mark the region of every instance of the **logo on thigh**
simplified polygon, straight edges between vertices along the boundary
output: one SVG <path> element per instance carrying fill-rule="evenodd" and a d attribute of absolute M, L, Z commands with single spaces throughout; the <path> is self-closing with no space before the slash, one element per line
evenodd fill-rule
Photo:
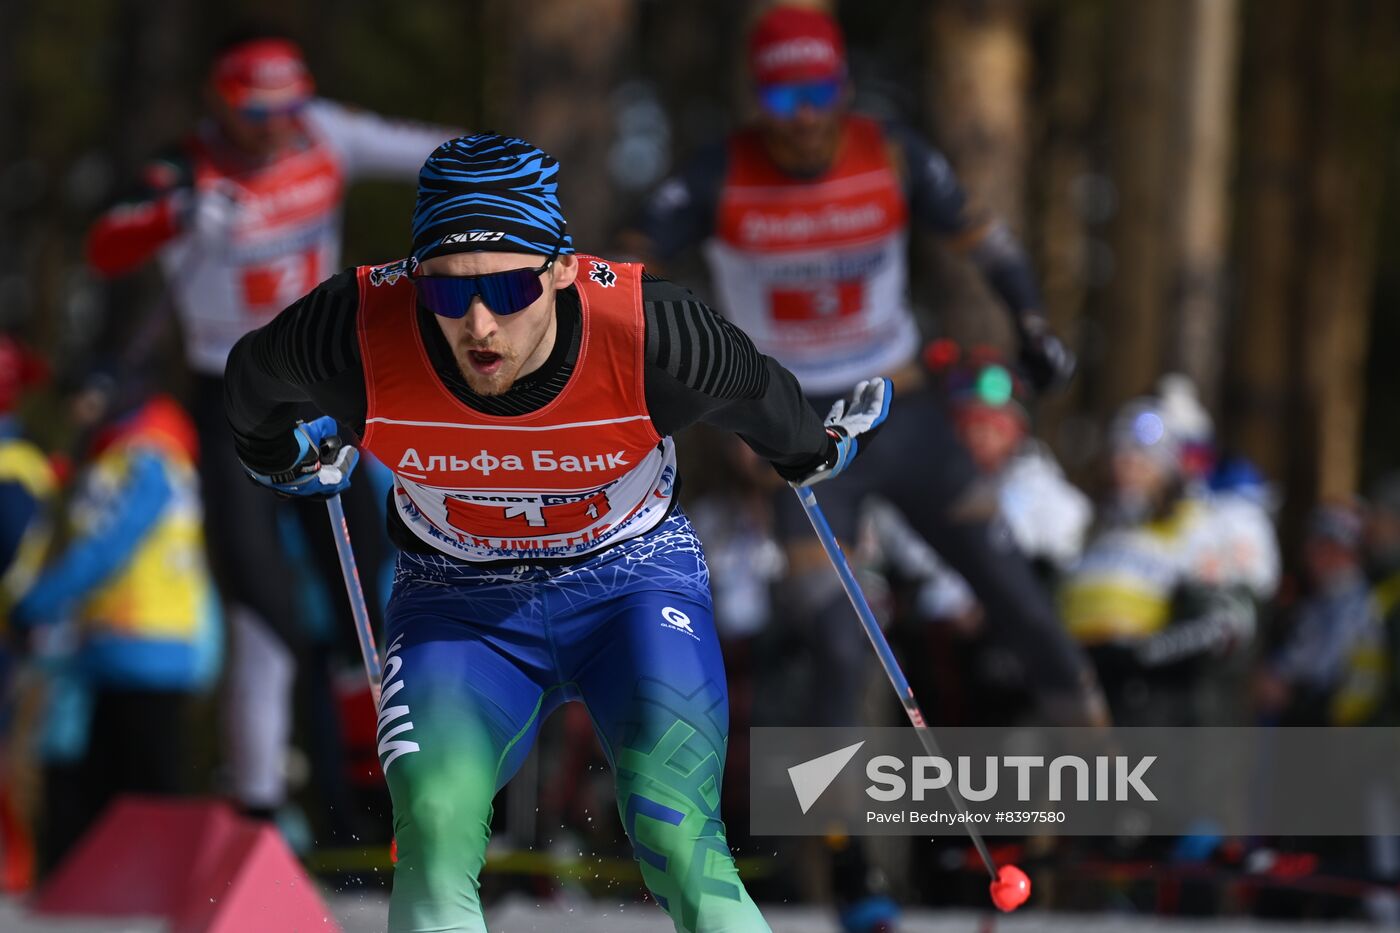
<path fill-rule="evenodd" d="M 386 775 L 391 763 L 400 756 L 421 750 L 419 744 L 413 741 L 398 737 L 414 730 L 413 722 L 404 718 L 411 714 L 407 704 L 388 706 L 389 701 L 404 688 L 405 682 L 402 678 L 395 679 L 401 672 L 403 659 L 398 653 L 403 636 L 399 635 L 391 644 L 386 655 L 382 676 L 377 726 L 378 754 L 381 760 L 381 767 Z M 389 728 L 390 724 L 401 719 L 405 719 Z"/>
<path fill-rule="evenodd" d="M 661 614 L 663 621 L 661 627 L 683 632 L 698 641 L 699 637 L 693 630 L 690 618 L 685 612 L 670 606 L 662 607 Z"/>

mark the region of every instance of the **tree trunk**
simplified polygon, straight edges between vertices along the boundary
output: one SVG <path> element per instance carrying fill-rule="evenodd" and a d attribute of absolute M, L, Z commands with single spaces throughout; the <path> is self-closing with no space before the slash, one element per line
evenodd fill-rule
<path fill-rule="evenodd" d="M 1118 193 L 1118 209 L 1110 234 L 1114 267 L 1102 313 L 1103 360 L 1096 401 L 1100 417 L 1105 420 L 1127 399 L 1149 390 L 1163 367 L 1170 326 L 1167 285 L 1173 266 L 1163 239 L 1174 226 L 1175 195 L 1170 189 L 1175 167 L 1184 157 L 1175 128 L 1183 82 L 1181 46 L 1183 7 L 1175 0 L 1142 0 L 1114 6 L 1109 38 L 1115 59 L 1110 66 L 1111 83 L 1108 118 L 1111 129 L 1110 171 Z"/>
<path fill-rule="evenodd" d="M 1038 252 L 1047 317 L 1059 333 L 1070 334 L 1076 329 L 1091 280 L 1091 257 L 1085 210 L 1093 210 L 1074 194 L 1087 181 L 1093 169 L 1089 147 L 1100 87 L 1103 10 L 1101 4 L 1081 2 L 1069 5 L 1057 15 L 1054 27 L 1053 77 L 1044 103 L 1046 147 L 1042 161 L 1045 190 L 1040 197 Z"/>
<path fill-rule="evenodd" d="M 1173 250 L 1175 262 L 1175 336 L 1170 367 L 1192 377 L 1208 410 L 1218 409 L 1223 358 L 1224 325 L 1222 281 L 1230 219 L 1227 191 L 1233 144 L 1238 8 L 1236 0 L 1191 0 L 1185 16 L 1185 94 L 1179 150 L 1184 157 L 1179 190 L 1180 211 Z"/>
<path fill-rule="evenodd" d="M 1091 149 L 1101 89 L 1106 4 L 1097 0 L 1082 0 L 1055 10 L 1049 84 L 1039 109 L 1045 120 L 1037 135 L 1044 139 L 1044 156 L 1036 161 L 1043 171 L 1033 174 L 1044 188 L 1033 197 L 1039 206 L 1035 254 L 1040 272 L 1046 314 L 1053 328 L 1080 354 L 1081 373 L 1098 366 L 1086 352 L 1084 309 L 1099 281 L 1103 244 L 1094 239 L 1089 225 L 1103 221 L 1104 204 Z M 1094 447 L 1079 440 L 1086 419 L 1070 415 L 1079 409 L 1087 391 L 1085 378 L 1077 378 L 1067 392 L 1045 401 L 1036 413 L 1037 433 L 1051 440 L 1063 464 L 1073 472 L 1088 468 Z"/>
<path fill-rule="evenodd" d="M 1354 494 L 1358 484 L 1364 404 L 1364 378 L 1387 138 L 1373 130 L 1394 125 L 1399 81 L 1392 66 L 1400 46 L 1400 11 L 1390 4 L 1350 0 L 1320 8 L 1300 0 L 1253 4 L 1251 15 L 1246 136 L 1250 144 L 1243 180 L 1242 295 L 1236 338 L 1236 375 L 1229 420 L 1231 439 L 1273 479 L 1282 479 L 1288 496 L 1282 523 L 1284 539 L 1297 538 L 1305 511 L 1314 501 Z"/>
<path fill-rule="evenodd" d="M 1373 128 L 1394 125 L 1397 80 L 1392 71 L 1400 46 L 1400 12 L 1392 5 L 1352 1 L 1323 7 L 1318 82 L 1319 92 L 1314 120 L 1316 145 L 1310 181 L 1304 194 L 1310 237 L 1302 296 L 1302 325 L 1307 432 L 1316 442 L 1300 448 L 1310 457 L 1311 492 L 1322 500 L 1354 495 L 1358 486 L 1364 404 L 1365 367 L 1382 186 L 1389 153 L 1388 141 Z"/>
<path fill-rule="evenodd" d="M 1293 345 L 1294 297 L 1301 285 L 1300 265 L 1303 222 L 1295 194 L 1306 178 L 1304 74 L 1300 66 L 1304 45 L 1307 0 L 1278 0 L 1250 5 L 1245 81 L 1248 92 L 1244 105 L 1239 248 L 1239 302 L 1232 343 L 1231 381 L 1225 422 L 1227 442 L 1256 463 L 1265 475 L 1277 481 L 1286 477 L 1290 439 L 1283 427 L 1297 406 L 1295 383 L 1290 377 L 1298 365 Z"/>
<path fill-rule="evenodd" d="M 931 63 L 935 73 L 931 89 L 939 140 L 958 168 L 961 179 L 977 201 L 1018 230 L 1023 229 L 1025 170 L 1028 143 L 1026 102 L 1032 63 L 1026 34 L 1026 5 L 1016 0 L 947 0 L 934 6 L 931 21 L 933 44 Z"/>
<path fill-rule="evenodd" d="M 928 28 L 931 41 L 930 72 L 926 85 L 933 104 L 934 136 L 959 175 L 974 205 L 1005 221 L 1017 234 L 1024 234 L 1026 162 L 1029 138 L 1027 100 L 1031 69 L 1026 4 L 1020 0 L 944 0 L 933 7 Z M 966 262 L 940 262 L 945 299 L 944 322 L 949 332 L 962 341 L 1009 345 L 1010 329 L 1006 313 Z"/>
<path fill-rule="evenodd" d="M 1111 84 L 1108 119 L 1111 135 L 1110 171 L 1118 193 L 1118 209 L 1111 232 L 1113 271 L 1101 316 L 1101 364 L 1096 401 L 1100 416 L 1106 418 L 1129 398 L 1153 390 L 1156 379 L 1167 369 L 1183 371 L 1194 380 L 1208 409 L 1218 407 L 1224 324 L 1222 281 L 1230 218 L 1228 191 L 1237 50 L 1236 0 L 1143 0 L 1113 7 Z"/>

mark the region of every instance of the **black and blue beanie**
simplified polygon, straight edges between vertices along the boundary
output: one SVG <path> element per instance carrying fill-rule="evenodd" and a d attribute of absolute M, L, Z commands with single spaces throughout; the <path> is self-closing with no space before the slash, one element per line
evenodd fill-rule
<path fill-rule="evenodd" d="M 558 161 L 525 140 L 488 133 L 479 133 L 450 140 L 437 147 L 421 168 L 412 225 L 414 258 L 420 262 L 435 255 L 472 251 L 528 252 L 549 255 L 574 252 L 557 196 Z"/>

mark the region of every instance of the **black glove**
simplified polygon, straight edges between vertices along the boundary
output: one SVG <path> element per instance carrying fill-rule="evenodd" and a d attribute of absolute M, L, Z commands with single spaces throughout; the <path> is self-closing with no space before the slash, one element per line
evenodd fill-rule
<path fill-rule="evenodd" d="M 1074 353 L 1056 336 L 1051 332 L 1047 321 L 1039 314 L 1025 314 L 1020 318 L 1018 325 L 1021 341 L 1019 362 L 1029 382 L 1039 395 L 1064 388 L 1073 378 L 1077 363 Z"/>

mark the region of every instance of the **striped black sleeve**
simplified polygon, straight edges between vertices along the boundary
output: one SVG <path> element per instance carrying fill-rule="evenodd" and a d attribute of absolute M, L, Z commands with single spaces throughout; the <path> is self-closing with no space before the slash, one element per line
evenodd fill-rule
<path fill-rule="evenodd" d="M 770 357 L 760 354 L 746 334 L 710 309 L 687 289 L 648 274 L 642 279 L 647 338 L 646 401 L 658 434 L 671 435 L 699 421 L 738 433 L 758 454 L 785 467 L 816 465 L 828 455 L 828 439 L 819 416 L 802 394 L 794 376 Z"/>
<path fill-rule="evenodd" d="M 225 373 L 225 407 L 240 455 L 249 466 L 271 472 L 287 468 L 296 454 L 291 429 L 297 419 L 329 413 L 352 435 L 362 434 L 367 406 L 357 332 L 358 286 L 354 268 L 327 279 L 264 326 L 244 336 L 231 351 Z"/>

